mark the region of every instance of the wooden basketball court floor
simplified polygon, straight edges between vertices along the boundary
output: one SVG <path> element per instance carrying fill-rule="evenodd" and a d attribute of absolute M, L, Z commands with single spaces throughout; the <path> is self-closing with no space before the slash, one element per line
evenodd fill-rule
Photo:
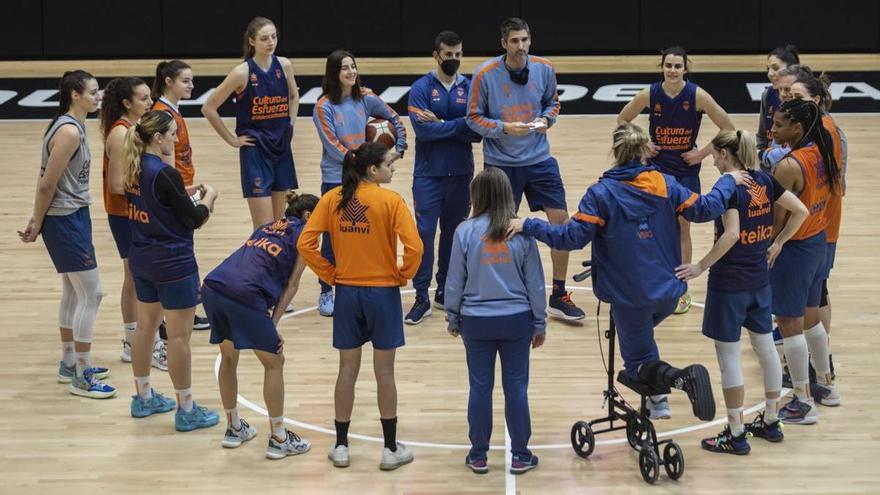
<path fill-rule="evenodd" d="M 820 408 L 820 422 L 813 426 L 788 426 L 784 443 L 772 444 L 753 438 L 751 455 L 739 457 L 702 452 L 698 440 L 719 431 L 724 415 L 719 374 L 711 341 L 701 335 L 702 309 L 667 319 L 656 332 L 662 355 L 672 363 L 704 362 L 713 377 L 719 413 L 715 424 L 698 423 L 681 393 L 671 395 L 674 419 L 656 422 L 657 432 L 673 432 L 686 457 L 686 472 L 678 482 L 661 477 L 653 488 L 640 480 L 636 454 L 621 441 L 623 434 L 604 434 L 589 461 L 575 457 L 568 442 L 572 422 L 600 417 L 605 377 L 597 336 L 596 301 L 586 284 L 569 284 L 588 318 L 578 325 L 549 321 L 546 345 L 532 353 L 530 392 L 532 447 L 540 459 L 540 468 L 517 478 L 505 472 L 505 432 L 499 375 L 494 400 L 494 428 L 489 475 L 476 476 L 463 466 L 467 445 L 467 375 L 462 342 L 447 335 L 440 310 L 421 325 L 405 327 L 407 343 L 398 353 L 399 439 L 413 447 L 415 462 L 389 474 L 378 470 L 382 439 L 367 345 L 351 429 L 352 467 L 336 470 L 325 457 L 332 444 L 333 390 L 338 358 L 331 346 L 331 320 L 314 312 L 319 285 L 309 271 L 293 303 L 300 312 L 280 324 L 286 340 L 286 415 L 293 429 L 314 443 L 311 453 L 274 462 L 264 458 L 267 424 L 261 395 L 262 371 L 255 357 L 243 353 L 239 369 L 240 413 L 258 429 L 258 438 L 234 451 L 219 447 L 225 425 L 185 434 L 174 432 L 171 413 L 138 420 L 129 416 L 129 398 L 134 389 L 130 366 L 119 361 L 121 326 L 119 299 L 122 271 L 104 215 L 99 164 L 102 148 L 95 117 L 87 122 L 93 161 L 92 185 L 94 238 L 105 296 L 97 320 L 93 352 L 95 363 L 112 368 L 109 382 L 119 388 L 118 398 L 102 401 L 74 397 L 54 378 L 58 364 L 57 310 L 61 285 L 41 241 L 23 246 L 15 234 L 30 216 L 44 122 L 0 122 L 3 184 L 0 188 L 0 281 L 4 287 L 0 309 L 3 341 L 0 345 L 0 420 L 2 493 L 415 493 L 876 493 L 879 479 L 876 468 L 876 350 L 880 344 L 880 271 L 877 251 L 880 179 L 873 162 L 880 121 L 876 115 L 837 115 L 849 138 L 848 190 L 836 265 L 829 284 L 834 304 L 833 349 L 844 404 L 837 408 Z M 214 185 L 221 192 L 213 217 L 196 235 L 196 250 L 202 276 L 240 245 L 250 232 L 250 219 L 240 192 L 237 153 L 222 142 L 203 119 L 189 119 L 198 181 Z M 561 166 L 570 208 L 575 208 L 585 188 L 608 167 L 613 116 L 563 116 L 550 132 L 551 147 Z M 215 376 L 216 348 L 208 343 L 208 332 L 193 332 L 193 387 L 198 402 L 222 412 Z M 302 191 L 318 193 L 320 145 L 310 119 L 297 120 L 293 147 Z M 0 64 L 0 75 L 58 76 L 63 68 L 85 67 L 98 75 L 112 75 L 123 62 Z M 746 340 L 743 355 L 747 408 L 762 403 L 760 370 Z M 415 76 L 428 69 L 430 61 L 421 60 L 412 67 L 395 60 L 362 64 L 362 74 L 399 69 Z M 399 163 L 391 187 L 411 202 L 412 153 Z M 622 58 L 561 60 L 568 70 L 618 70 Z M 879 70 L 877 56 L 856 58 L 822 57 L 830 69 L 847 59 L 854 68 Z M 710 223 L 693 227 L 695 258 L 707 252 L 712 236 Z M 761 70 L 762 57 L 727 57 L 726 70 Z M 166 373 L 153 370 L 156 388 L 171 395 L 173 390 Z M 704 162 L 702 178 L 704 190 L 718 177 L 710 159 Z M 737 128 L 755 130 L 756 115 L 733 116 Z M 689 285 L 695 301 L 704 300 L 706 276 Z M 590 251 L 572 252 L 568 274 L 575 273 Z M 153 62 L 128 62 L 133 74 L 149 75 Z M 706 118 L 700 144 L 707 142 L 716 130 Z M 223 74 L 234 61 L 212 62 L 219 68 L 201 73 Z M 630 62 L 649 72 L 656 60 Z M 323 62 L 302 62 L 307 71 L 319 71 Z M 549 249 L 541 247 L 546 273 L 550 273 Z M 597 326 L 607 328 L 607 307 L 603 307 Z M 475 151 L 479 171 L 483 158 L 478 144 Z M 403 296 L 406 309 L 414 298 L 409 292 Z"/>

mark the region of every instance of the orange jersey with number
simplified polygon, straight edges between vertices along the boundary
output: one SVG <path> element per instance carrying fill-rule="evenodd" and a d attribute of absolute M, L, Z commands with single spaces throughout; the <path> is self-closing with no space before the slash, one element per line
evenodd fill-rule
<path fill-rule="evenodd" d="M 175 146 L 175 168 L 180 172 L 185 186 L 189 186 L 193 185 L 194 175 L 194 165 L 192 159 L 192 152 L 188 132 L 185 121 L 180 112 L 161 100 L 159 100 L 153 105 L 153 110 L 167 112 L 173 117 L 177 125 L 177 129 L 178 141 Z"/>
<path fill-rule="evenodd" d="M 818 148 L 814 143 L 805 147 L 794 150 L 789 154 L 799 164 L 803 177 L 804 183 L 802 191 L 797 195 L 809 211 L 809 215 L 792 239 L 799 240 L 810 238 L 826 229 L 828 223 L 827 208 L 831 193 L 824 163 Z"/>
<path fill-rule="evenodd" d="M 105 211 L 110 215 L 119 216 L 128 216 L 128 202 L 124 194 L 115 194 L 110 191 L 109 182 L 109 156 L 107 152 L 105 143 L 105 149 L 103 155 L 103 171 L 102 180 Z M 132 126 L 127 120 L 120 119 L 112 123 L 110 133 L 116 127 L 121 125 L 128 129 Z"/>
<path fill-rule="evenodd" d="M 831 136 L 833 144 L 833 153 L 839 172 L 836 178 L 836 185 L 834 193 L 830 196 L 826 211 L 826 215 L 828 219 L 828 223 L 826 229 L 826 239 L 828 243 L 837 242 L 839 236 L 842 213 L 842 209 L 843 189 L 842 185 L 843 177 L 843 153 L 841 136 L 836 124 L 830 115 L 824 115 L 822 118 L 824 128 L 828 131 Z"/>

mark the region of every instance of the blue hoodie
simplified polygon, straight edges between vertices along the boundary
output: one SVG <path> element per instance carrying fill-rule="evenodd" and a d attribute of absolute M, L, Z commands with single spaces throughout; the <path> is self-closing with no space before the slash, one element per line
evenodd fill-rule
<path fill-rule="evenodd" d="M 733 177 L 723 175 L 708 194 L 700 196 L 683 187 L 672 177 L 638 162 L 629 162 L 606 171 L 597 183 L 589 187 L 570 223 L 563 225 L 552 225 L 542 220 L 526 219 L 523 232 L 557 249 L 568 250 L 581 249 L 593 240 L 592 259 L 593 263 L 592 278 L 594 290 L 598 300 L 627 307 L 642 307 L 680 296 L 686 291 L 686 284 L 675 277 L 674 268 L 681 264 L 680 238 L 677 213 L 694 222 L 706 222 L 722 215 L 736 186 Z"/>
<path fill-rule="evenodd" d="M 485 215 L 462 222 L 456 229 L 445 287 L 444 301 L 449 320 L 449 329 L 460 329 L 460 315 L 483 317 L 506 316 L 531 311 L 534 324 L 534 334 L 544 334 L 546 325 L 545 320 L 546 297 L 543 270 L 536 242 L 524 236 L 516 236 L 506 242 L 487 242 L 484 237 L 489 226 L 489 218 Z"/>

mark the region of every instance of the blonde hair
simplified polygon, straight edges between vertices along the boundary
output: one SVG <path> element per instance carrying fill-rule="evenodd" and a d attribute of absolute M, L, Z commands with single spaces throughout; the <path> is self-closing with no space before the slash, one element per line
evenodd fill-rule
<path fill-rule="evenodd" d="M 727 149 L 733 158 L 735 163 L 745 170 L 752 171 L 758 170 L 759 166 L 757 156 L 756 142 L 753 134 L 747 131 L 736 130 L 738 131 L 721 131 L 712 141 L 712 146 L 717 150 Z"/>
<path fill-rule="evenodd" d="M 141 161 L 147 145 L 151 142 L 155 134 L 165 134 L 171 127 L 174 117 L 163 111 L 150 111 L 143 115 L 138 123 L 127 130 L 123 146 L 123 159 L 124 181 L 126 185 L 132 186 L 138 183 L 141 171 Z"/>
<path fill-rule="evenodd" d="M 630 123 L 625 123 L 619 125 L 613 132 L 612 136 L 613 138 L 612 151 L 615 161 L 615 165 L 619 165 L 631 161 L 641 161 L 645 154 L 649 141 L 649 137 L 641 127 Z"/>

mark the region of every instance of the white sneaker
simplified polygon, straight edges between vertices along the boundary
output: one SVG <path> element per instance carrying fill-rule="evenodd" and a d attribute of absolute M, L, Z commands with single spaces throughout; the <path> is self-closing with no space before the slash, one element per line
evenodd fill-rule
<path fill-rule="evenodd" d="M 162 371 L 168 371 L 166 343 L 163 339 L 158 339 L 154 344 L 151 363 L 152 367 L 156 368 Z"/>
<path fill-rule="evenodd" d="M 285 314 L 289 314 L 295 312 L 295 309 L 292 303 L 290 305 L 289 303 L 285 310 Z"/>
<path fill-rule="evenodd" d="M 286 430 L 286 437 L 284 441 L 280 442 L 275 439 L 274 435 L 270 435 L 266 452 L 266 457 L 270 459 L 282 459 L 287 456 L 303 454 L 310 450 L 311 446 L 309 441 L 301 438 L 292 431 Z"/>
<path fill-rule="evenodd" d="M 120 358 L 122 362 L 130 363 L 132 359 L 131 358 L 131 344 L 126 340 L 122 338 L 122 346 L 123 344 L 122 350 L 120 354 Z"/>
<path fill-rule="evenodd" d="M 349 450 L 347 446 L 341 445 L 336 446 L 329 452 L 328 457 L 333 463 L 334 467 L 344 468 L 350 466 L 350 459 Z"/>
<path fill-rule="evenodd" d="M 241 419 L 241 427 L 237 430 L 229 426 L 227 428 L 221 444 L 224 448 L 236 448 L 242 445 L 243 443 L 252 439 L 256 436 L 256 429 L 248 424 L 244 419 Z"/>
<path fill-rule="evenodd" d="M 380 465 L 380 470 L 393 470 L 412 462 L 414 458 L 413 453 L 402 444 L 398 442 L 397 445 L 397 450 L 393 452 L 389 448 L 384 448 Z"/>
<path fill-rule="evenodd" d="M 832 407 L 839 406 L 841 402 L 841 398 L 838 386 L 833 383 L 829 385 L 817 384 L 813 385 L 811 392 L 816 403 L 825 406 Z"/>
<path fill-rule="evenodd" d="M 649 412 L 649 418 L 653 420 L 658 419 L 671 419 L 671 411 L 668 400 L 666 395 L 647 396 L 646 406 Z"/>

